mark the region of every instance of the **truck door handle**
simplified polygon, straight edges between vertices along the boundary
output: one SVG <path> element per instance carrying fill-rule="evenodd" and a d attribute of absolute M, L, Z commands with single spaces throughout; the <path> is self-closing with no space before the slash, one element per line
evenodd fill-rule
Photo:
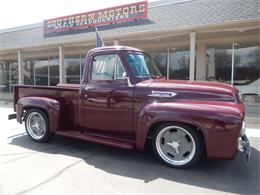
<path fill-rule="evenodd" d="M 85 91 L 92 90 L 96 89 L 95 88 L 95 87 L 86 86 L 85 89 Z"/>

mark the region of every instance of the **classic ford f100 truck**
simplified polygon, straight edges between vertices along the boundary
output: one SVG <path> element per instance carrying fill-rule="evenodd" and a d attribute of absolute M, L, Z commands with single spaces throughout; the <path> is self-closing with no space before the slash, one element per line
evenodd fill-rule
<path fill-rule="evenodd" d="M 45 142 L 54 134 L 108 145 L 128 149 L 144 150 L 147 139 L 151 139 L 152 146 L 155 154 L 162 162 L 173 167 L 181 168 L 193 165 L 204 155 L 210 159 L 233 159 L 239 149 L 247 154 L 249 159 L 250 151 L 249 142 L 245 134 L 244 118 L 245 114 L 244 107 L 237 89 L 229 85 L 217 83 L 189 81 L 167 80 L 162 76 L 149 54 L 138 49 L 121 46 L 113 46 L 91 49 L 86 57 L 82 80 L 80 85 L 70 84 L 60 84 L 54 87 L 18 85 L 14 86 L 14 106 L 15 114 L 9 115 L 9 119 L 16 118 L 19 123 L 25 122 L 25 126 L 28 136 L 35 142 Z"/>

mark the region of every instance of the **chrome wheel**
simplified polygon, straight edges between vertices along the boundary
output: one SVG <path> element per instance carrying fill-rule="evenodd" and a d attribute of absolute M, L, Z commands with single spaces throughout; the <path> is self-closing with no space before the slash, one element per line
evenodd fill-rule
<path fill-rule="evenodd" d="M 196 150 L 196 145 L 193 136 L 185 129 L 179 126 L 168 126 L 160 130 L 160 131 L 156 137 L 155 143 L 158 154 L 162 159 L 164 161 L 171 165 L 176 166 L 180 166 L 188 164 L 194 157 Z"/>
<path fill-rule="evenodd" d="M 46 134 L 47 127 L 46 122 L 41 114 L 37 112 L 30 112 L 26 119 L 26 127 L 27 131 L 32 138 L 36 140 L 39 140 L 43 138 Z"/>

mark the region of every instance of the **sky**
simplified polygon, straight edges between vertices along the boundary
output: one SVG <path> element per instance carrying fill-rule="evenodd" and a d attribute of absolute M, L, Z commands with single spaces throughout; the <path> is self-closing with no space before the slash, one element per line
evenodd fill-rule
<path fill-rule="evenodd" d="M 1 4 L 0 19 L 0 29 L 4 29 L 24 25 L 42 22 L 43 20 L 61 16 L 96 10 L 104 8 L 136 2 L 144 0 L 39 0 L 2 0 Z M 158 0 L 149 0 L 149 2 L 156 1 Z"/>

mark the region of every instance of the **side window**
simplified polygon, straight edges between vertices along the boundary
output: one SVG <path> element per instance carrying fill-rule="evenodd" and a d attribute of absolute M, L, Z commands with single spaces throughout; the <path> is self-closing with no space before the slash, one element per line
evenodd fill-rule
<path fill-rule="evenodd" d="M 126 73 L 120 59 L 118 55 L 114 54 L 110 54 L 108 55 L 99 55 L 94 57 L 92 65 L 91 78 L 93 80 L 112 80 L 121 79 L 125 77 Z"/>

